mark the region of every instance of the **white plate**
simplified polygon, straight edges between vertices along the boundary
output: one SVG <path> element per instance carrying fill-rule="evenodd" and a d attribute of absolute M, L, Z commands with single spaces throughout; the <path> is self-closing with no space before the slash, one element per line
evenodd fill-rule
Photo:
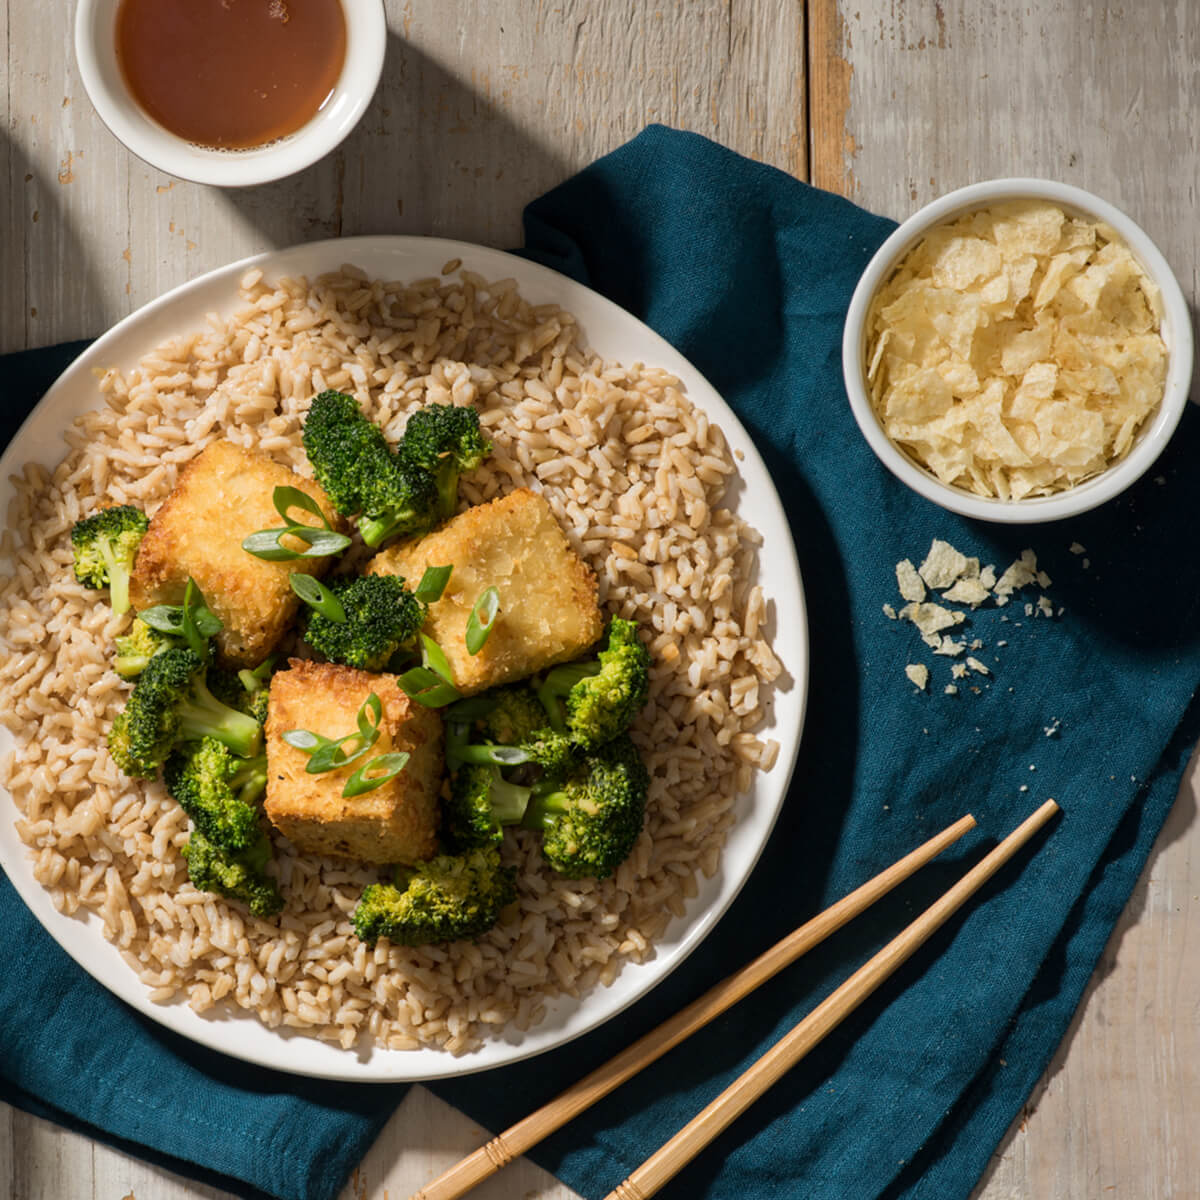
<path fill-rule="evenodd" d="M 389 1082 L 457 1076 L 518 1061 L 559 1046 L 612 1018 L 667 976 L 701 943 L 734 899 L 753 868 L 771 832 L 786 793 L 799 744 L 807 687 L 808 647 L 803 592 L 795 550 L 784 512 L 761 458 L 738 419 L 698 371 L 657 334 L 610 301 L 558 273 L 503 252 L 448 240 L 405 237 L 363 237 L 318 242 L 244 259 L 176 288 L 120 322 L 82 354 L 60 377 L 20 429 L 0 461 L 0 512 L 6 511 L 13 492 L 9 479 L 31 460 L 52 468 L 67 452 L 61 433 L 75 418 L 98 406 L 93 368 L 132 367 L 141 356 L 169 337 L 202 326 L 208 312 L 230 313 L 237 305 L 239 279 L 248 268 L 260 267 L 268 277 L 321 274 L 350 262 L 375 276 L 397 281 L 436 275 L 453 258 L 488 278 L 515 277 L 524 297 L 535 304 L 555 303 L 576 314 L 589 346 L 608 359 L 659 365 L 680 377 L 692 401 L 720 426 L 734 451 L 741 451 L 737 510 L 764 537 L 758 575 L 772 608 L 773 647 L 792 681 L 787 690 L 775 689 L 770 734 L 782 744 L 777 762 L 740 801 L 715 878 L 703 880 L 684 917 L 673 920 L 648 964 L 627 964 L 610 988 L 596 987 L 578 1000 L 565 996 L 549 1003 L 544 1021 L 528 1032 L 513 1031 L 458 1059 L 439 1051 L 344 1050 L 311 1038 L 269 1029 L 247 1014 L 197 1015 L 186 1004 L 156 1005 L 147 1000 L 146 989 L 104 937 L 98 917 L 70 918 L 58 913 L 32 874 L 32 860 L 8 817 L 0 821 L 0 864 L 32 912 L 64 949 L 99 982 L 147 1017 L 207 1047 L 274 1069 L 330 1079 Z M 0 729 L 0 752 L 14 744 L 10 733 Z"/>

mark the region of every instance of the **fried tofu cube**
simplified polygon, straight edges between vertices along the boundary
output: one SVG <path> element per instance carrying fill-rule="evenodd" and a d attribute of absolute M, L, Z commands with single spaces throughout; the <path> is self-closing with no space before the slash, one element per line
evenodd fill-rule
<path fill-rule="evenodd" d="M 302 851 L 375 863 L 418 862 L 435 853 L 443 759 L 442 721 L 437 712 L 412 702 L 399 687 L 394 676 L 371 674 L 336 664 L 291 660 L 288 669 L 272 676 L 266 734 L 268 772 L 265 811 L 272 824 Z M 311 775 L 305 770 L 310 756 L 282 740 L 285 731 L 302 729 L 336 740 L 357 730 L 358 711 L 371 693 L 378 695 L 383 709 L 378 738 L 367 754 L 347 766 Z M 346 781 L 362 766 L 381 754 L 407 751 L 410 757 L 401 773 L 374 789 L 350 798 L 342 795 Z"/>
<path fill-rule="evenodd" d="M 290 571 L 322 575 L 332 560 L 325 558 L 272 562 L 260 559 L 241 549 L 243 538 L 258 530 L 281 527 L 284 523 L 273 505 L 273 490 L 280 485 L 299 489 L 316 501 L 334 528 L 345 528 L 320 487 L 263 455 L 220 440 L 206 447 L 182 472 L 176 485 L 154 515 L 137 555 L 130 587 L 132 605 L 137 611 L 158 604 L 181 604 L 189 576 L 194 578 L 210 608 L 225 626 L 216 640 L 223 661 L 235 667 L 254 667 L 268 655 L 295 616 L 299 601 L 288 583 Z M 293 509 L 292 519 L 316 526 L 316 516 Z"/>
<path fill-rule="evenodd" d="M 370 561 L 368 574 L 400 574 L 415 588 L 427 567 L 450 564 L 454 568 L 442 597 L 430 605 L 425 629 L 447 656 L 455 686 L 464 696 L 528 676 L 550 666 L 576 658 L 599 639 L 604 627 L 594 574 L 571 547 L 545 499 L 529 489 L 520 489 L 493 501 L 470 508 L 427 536 L 385 550 Z M 478 597 L 490 586 L 497 587 L 501 608 L 486 642 L 477 655 L 470 655 L 464 642 L 468 618 Z"/>

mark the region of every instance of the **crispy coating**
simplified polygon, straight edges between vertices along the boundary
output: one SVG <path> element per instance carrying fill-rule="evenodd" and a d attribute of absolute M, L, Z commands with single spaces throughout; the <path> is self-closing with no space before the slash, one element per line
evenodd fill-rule
<path fill-rule="evenodd" d="M 571 547 L 544 498 L 528 489 L 520 489 L 490 502 L 467 509 L 432 534 L 382 551 L 368 564 L 368 574 L 400 574 L 415 588 L 427 566 L 454 565 L 444 596 L 430 605 L 425 629 L 447 655 L 456 687 L 464 696 L 525 677 L 551 665 L 576 658 L 598 640 L 604 629 L 594 574 Z M 468 617 L 479 594 L 494 584 L 500 596 L 500 613 L 483 649 L 475 657 L 466 652 L 465 635 Z"/>
<path fill-rule="evenodd" d="M 275 486 L 295 486 L 317 501 L 335 528 L 346 528 L 319 486 L 263 455 L 220 440 L 210 444 L 184 469 L 174 489 L 154 515 L 138 552 L 130 587 L 132 603 L 137 611 L 158 604 L 181 604 L 188 577 L 193 577 L 224 628 L 216 640 L 223 661 L 235 667 L 255 666 L 269 654 L 295 616 L 299 601 L 289 586 L 288 575 L 294 570 L 321 576 L 332 562 L 330 558 L 267 562 L 242 550 L 242 539 L 257 530 L 280 527 L 283 523 L 271 500 Z M 294 517 L 315 525 L 316 517 L 293 510 Z"/>
<path fill-rule="evenodd" d="M 292 659 L 289 670 L 277 672 L 272 678 L 266 731 L 268 776 L 265 811 L 272 823 L 302 851 L 343 857 L 370 863 L 418 862 L 435 853 L 439 788 L 443 770 L 442 725 L 440 715 L 409 700 L 391 675 L 375 675 L 339 665 Z M 356 729 L 357 712 L 372 691 L 380 697 L 383 709 L 380 737 L 366 756 L 345 767 L 318 774 L 306 773 L 307 755 L 283 741 L 285 731 L 302 728 L 335 740 Z M 349 798 L 342 797 L 343 784 L 363 763 L 381 754 L 402 751 L 411 754 L 405 769 L 393 779 L 371 791 Z"/>

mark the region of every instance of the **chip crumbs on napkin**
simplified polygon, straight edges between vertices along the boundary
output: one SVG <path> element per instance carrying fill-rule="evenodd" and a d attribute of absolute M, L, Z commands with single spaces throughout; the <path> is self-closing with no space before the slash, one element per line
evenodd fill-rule
<path fill-rule="evenodd" d="M 988 604 L 998 609 L 1007 605 L 1016 592 L 1035 586 L 1043 590 L 1036 601 L 1024 604 L 1026 617 L 1053 617 L 1055 608 L 1045 592 L 1052 584 L 1049 575 L 1038 567 L 1035 551 L 1026 548 L 998 577 L 994 565 L 981 565 L 979 558 L 967 556 L 944 540 L 934 539 L 919 568 L 906 558 L 896 564 L 895 571 L 900 598 L 906 602 L 899 610 L 887 602 L 881 607 L 888 620 L 911 622 L 934 655 L 956 659 L 968 650 L 977 651 L 985 647 L 981 639 L 954 638 L 947 632 L 965 624 L 968 612 L 936 602 L 940 600 L 975 611 Z M 952 681 L 964 680 L 970 672 L 990 678 L 993 671 L 974 655 L 967 655 L 965 660 L 953 663 L 950 671 Z M 905 668 L 905 675 L 919 690 L 926 691 L 930 677 L 927 665 L 909 663 Z M 943 695 L 957 695 L 960 689 L 954 681 L 944 686 Z M 1008 644 L 1003 639 L 996 644 L 1001 647 Z"/>

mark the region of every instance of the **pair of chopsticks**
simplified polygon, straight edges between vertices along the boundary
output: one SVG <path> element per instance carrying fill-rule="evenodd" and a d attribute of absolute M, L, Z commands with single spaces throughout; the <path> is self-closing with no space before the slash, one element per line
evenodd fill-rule
<path fill-rule="evenodd" d="M 560 1095 L 465 1158 L 416 1193 L 409 1200 L 455 1200 L 480 1183 L 694 1033 L 866 909 L 975 826 L 975 819 L 968 814 L 799 928 Z M 647 1200 L 854 1010 L 904 962 L 1060 810 L 1054 801 L 1049 799 L 941 897 L 841 985 L 613 1191 L 605 1200 Z"/>

